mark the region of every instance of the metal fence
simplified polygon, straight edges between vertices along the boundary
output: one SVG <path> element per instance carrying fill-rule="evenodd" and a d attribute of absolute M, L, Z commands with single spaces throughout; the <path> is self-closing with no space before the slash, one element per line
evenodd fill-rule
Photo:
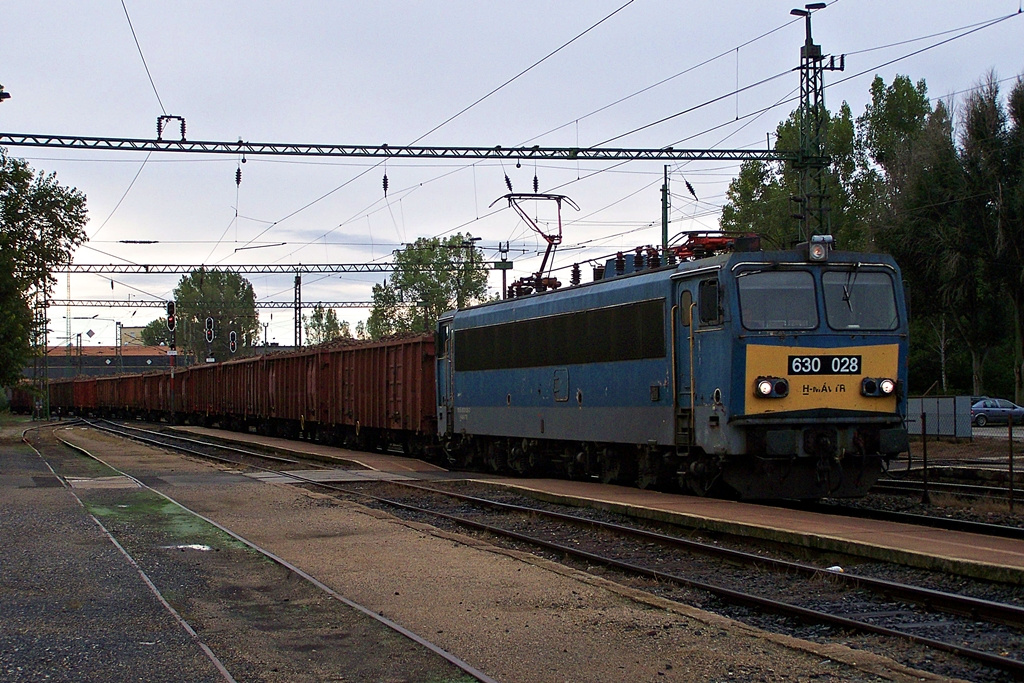
<path fill-rule="evenodd" d="M 1015 462 L 1024 450 L 1024 424 L 1015 424 L 1011 417 L 1009 423 L 974 426 L 971 412 L 972 396 L 945 396 L 908 398 L 907 428 L 910 435 L 910 448 L 905 461 L 896 464 L 896 468 L 920 476 L 925 483 L 957 480 L 984 486 L 1006 487 L 1012 510 L 1015 488 L 1019 496 L 1020 484 L 1015 482 L 1015 469 L 1019 472 L 1020 464 Z"/>

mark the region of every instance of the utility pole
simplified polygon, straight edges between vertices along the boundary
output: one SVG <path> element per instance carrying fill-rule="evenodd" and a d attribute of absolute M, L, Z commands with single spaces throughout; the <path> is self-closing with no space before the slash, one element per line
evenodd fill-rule
<path fill-rule="evenodd" d="M 301 301 L 301 274 L 296 271 L 294 283 L 294 345 L 300 348 L 302 341 L 302 330 Z"/>
<path fill-rule="evenodd" d="M 662 199 L 662 253 L 666 254 L 668 250 L 668 238 L 669 208 L 670 202 L 668 173 L 669 165 L 664 165 L 664 181 L 661 189 Z"/>
<path fill-rule="evenodd" d="M 814 234 L 831 234 L 828 200 L 825 190 L 825 178 L 829 160 L 825 147 L 828 121 L 824 100 L 823 74 L 825 70 L 843 70 L 845 61 L 842 55 L 837 66 L 834 55 L 826 66 L 820 45 L 813 43 L 811 28 L 812 12 L 827 7 L 824 2 L 806 4 L 804 9 L 793 9 L 790 14 L 805 17 L 805 43 L 800 50 L 800 97 L 799 124 L 800 148 L 794 166 L 800 173 L 800 195 L 792 199 L 798 204 L 794 217 L 798 219 L 800 226 L 800 241 L 809 241 Z"/>

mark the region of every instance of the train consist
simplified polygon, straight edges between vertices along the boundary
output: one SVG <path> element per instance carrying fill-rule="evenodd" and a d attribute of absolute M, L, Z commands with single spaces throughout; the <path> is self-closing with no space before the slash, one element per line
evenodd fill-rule
<path fill-rule="evenodd" d="M 821 237 L 793 251 L 762 251 L 756 241 L 707 235 L 708 248 L 679 253 L 685 260 L 667 264 L 641 254 L 617 257 L 595 271 L 595 281 L 450 312 L 439 320 L 436 335 L 252 357 L 165 373 L 70 380 L 51 384 L 51 405 L 60 410 L 207 424 L 374 449 L 400 444 L 405 451 L 457 466 L 526 474 L 552 474 L 750 499 L 853 497 L 865 494 L 889 460 L 907 449 L 906 413 L 907 319 L 899 270 L 889 256 L 835 251 Z"/>

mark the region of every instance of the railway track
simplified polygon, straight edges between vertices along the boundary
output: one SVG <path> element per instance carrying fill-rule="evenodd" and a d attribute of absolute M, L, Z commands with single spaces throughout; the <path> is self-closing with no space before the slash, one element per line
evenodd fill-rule
<path fill-rule="evenodd" d="M 790 508 L 824 514 L 909 524 L 919 526 L 984 535 L 1024 540 L 1024 528 L 1019 527 L 936 516 L 854 506 L 840 503 L 795 503 Z M 780 503 L 773 503 L 773 506 L 778 507 Z"/>
<path fill-rule="evenodd" d="M 130 474 L 111 465 L 95 455 L 64 439 L 55 437 L 60 444 L 101 464 L 104 468 L 132 481 L 140 488 L 172 504 L 186 513 L 214 527 L 243 545 L 290 572 L 336 601 L 377 622 L 419 646 L 449 662 L 467 676 L 481 683 L 498 683 L 493 678 L 431 642 L 426 636 L 415 633 L 378 613 L 347 598 L 296 566 L 213 520 L 189 508 Z M 237 465 L 243 463 L 229 458 L 212 455 L 208 451 L 218 449 L 233 453 L 236 457 L 261 458 L 284 464 L 293 465 L 302 461 L 186 438 L 161 439 L 143 435 L 152 431 L 140 428 L 119 428 L 111 423 L 101 426 L 83 419 L 82 423 L 105 432 L 165 448 L 175 442 L 179 444 L 171 447 L 187 454 Z M 94 519 L 133 566 L 137 569 L 160 600 L 170 611 L 177 615 L 151 580 L 143 573 L 138 563 L 100 522 Z M 181 619 L 182 626 L 194 636 L 228 682 L 233 683 L 235 679 L 220 662 L 209 647 L 202 643 L 190 625 Z M 46 462 L 46 455 L 26 440 L 29 445 Z"/>
<path fill-rule="evenodd" d="M 242 465 L 270 472 L 285 472 L 296 469 L 327 468 L 322 464 L 250 449 L 241 448 L 212 441 L 193 438 L 107 420 L 96 420 L 82 419 L 82 423 L 99 430 L 153 446 L 172 449 L 194 456 L 232 465 Z M 262 466 L 258 462 L 268 462 L 287 469 L 279 470 Z"/>
<path fill-rule="evenodd" d="M 448 521 L 459 526 L 543 549 L 560 562 L 573 557 L 590 571 L 595 565 L 679 587 L 685 591 L 680 599 L 702 603 L 702 592 L 726 603 L 845 631 L 900 639 L 977 662 L 1014 677 L 1024 676 L 1024 663 L 1018 650 L 1013 657 L 1002 654 L 1009 643 L 1019 643 L 1024 626 L 1024 606 L 914 586 L 902 582 L 857 575 L 723 547 L 720 543 L 695 541 L 675 535 L 559 512 L 401 482 L 401 488 L 416 491 L 415 504 L 391 497 L 358 492 L 390 508 Z M 439 507 L 429 501 L 436 496 L 452 498 L 453 503 Z M 753 619 L 760 626 L 776 628 L 771 620 Z M 467 511 L 466 505 L 496 511 L 485 513 Z M 587 527 L 595 532 L 581 537 L 578 528 Z M 791 580 L 794 575 L 804 579 L 797 589 Z M 776 599 L 776 595 L 790 595 L 799 599 Z M 978 623 L 990 624 L 980 634 Z M 796 628 L 794 633 L 806 637 L 806 632 Z M 735 566 L 743 566 L 744 572 L 736 573 Z M 922 630 L 942 635 L 921 635 Z M 976 680 L 991 680 L 987 673 Z M 742 613 L 729 615 L 746 620 Z"/>
<path fill-rule="evenodd" d="M 931 493 L 942 493 L 966 498 L 979 499 L 987 498 L 997 501 L 1006 501 L 1010 498 L 1007 486 L 996 486 L 938 481 L 928 481 L 927 488 Z M 921 496 L 926 488 L 921 480 L 901 479 L 879 479 L 872 488 L 872 492 Z M 1024 492 L 1019 489 L 1015 493 L 1015 498 L 1019 501 L 1024 500 Z"/>
<path fill-rule="evenodd" d="M 597 567 L 673 587 L 662 593 L 671 598 L 721 609 L 757 625 L 777 629 L 776 614 L 803 624 L 826 625 L 836 633 L 857 632 L 868 638 L 899 639 L 973 663 L 970 667 L 947 661 L 940 673 L 982 680 L 1004 677 L 1024 677 L 1021 644 L 1024 631 L 1024 608 L 1020 604 L 910 585 L 902 581 L 857 575 L 803 563 L 769 558 L 765 554 L 726 549 L 720 543 L 696 541 L 672 534 L 526 505 L 415 484 L 387 484 L 392 495 L 381 495 L 346 485 L 326 484 L 280 470 L 298 482 L 343 496 L 355 496 L 418 518 L 427 517 L 517 544 L 525 544 L 563 562 L 569 557 L 589 570 Z M 203 448 L 188 446 L 190 454 L 272 470 L 233 458 L 286 460 L 289 468 L 298 466 L 297 460 L 205 443 Z M 789 627 L 797 636 L 814 638 L 816 633 L 798 625 Z M 216 457 L 202 452 L 210 448 L 244 452 Z M 928 668 L 932 655 L 921 655 L 911 664 Z M 160 447 L 173 447 L 172 440 L 161 440 Z M 793 585 L 793 576 L 802 578 L 798 588 Z M 796 599 L 779 600 L 778 595 L 788 595 Z"/>

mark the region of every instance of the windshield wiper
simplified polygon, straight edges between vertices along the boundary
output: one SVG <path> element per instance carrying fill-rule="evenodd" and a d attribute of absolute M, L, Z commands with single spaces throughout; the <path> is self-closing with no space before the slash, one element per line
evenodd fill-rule
<path fill-rule="evenodd" d="M 852 298 L 852 294 L 851 290 L 855 283 L 857 273 L 861 264 L 858 261 L 848 275 L 847 281 L 843 286 L 843 293 L 842 300 L 847 304 L 850 311 L 853 312 Z"/>

